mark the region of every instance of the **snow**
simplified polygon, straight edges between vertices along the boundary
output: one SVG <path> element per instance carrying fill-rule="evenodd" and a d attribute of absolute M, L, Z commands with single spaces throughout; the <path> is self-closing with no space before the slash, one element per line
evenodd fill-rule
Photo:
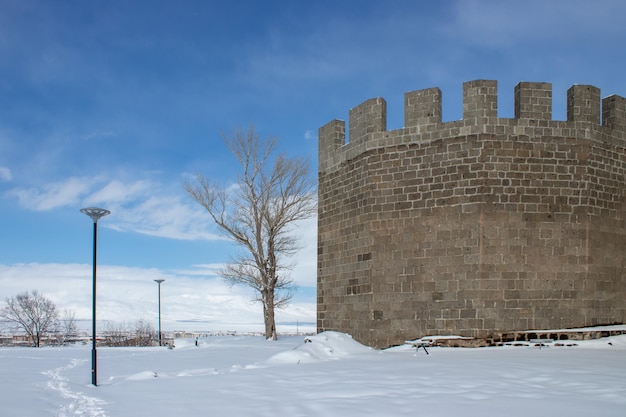
<path fill-rule="evenodd" d="M 32 348 L 0 348 L 0 391 L 2 395 L 0 416 L 12 417 L 67 416 L 99 417 L 148 416 L 345 416 L 410 416 L 435 415 L 440 417 L 464 415 L 523 416 L 624 416 L 626 412 L 626 336 L 576 342 L 577 346 L 563 347 L 506 346 L 483 348 L 429 348 L 429 355 L 409 344 L 381 351 L 365 347 L 343 333 L 325 332 L 315 336 L 285 337 L 276 342 L 253 336 L 219 336 L 201 338 L 197 347 L 194 339 L 176 339 L 176 348 L 98 348 L 98 388 L 91 385 L 91 346 Z"/>

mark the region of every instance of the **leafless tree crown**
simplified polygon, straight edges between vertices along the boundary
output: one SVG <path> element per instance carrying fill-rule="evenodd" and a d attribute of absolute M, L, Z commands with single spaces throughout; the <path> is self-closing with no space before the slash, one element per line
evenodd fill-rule
<path fill-rule="evenodd" d="M 220 274 L 230 285 L 243 284 L 255 289 L 257 300 L 263 304 L 266 336 L 276 338 L 274 314 L 274 308 L 284 307 L 291 300 L 294 283 L 289 274 L 290 266 L 287 259 L 299 249 L 298 240 L 293 234 L 295 222 L 312 217 L 316 209 L 315 181 L 311 174 L 308 160 L 301 158 L 292 158 L 276 153 L 277 139 L 273 137 L 261 139 L 253 127 L 246 130 L 236 130 L 233 135 L 224 137 L 226 146 L 238 161 L 242 169 L 235 183 L 229 187 L 220 185 L 199 174 L 191 181 L 184 182 L 184 188 L 191 197 L 204 207 L 222 232 L 242 249 L 235 254 Z"/>
<path fill-rule="evenodd" d="M 24 330 L 31 339 L 34 346 L 39 347 L 43 336 L 54 331 L 58 324 L 58 313 L 54 303 L 35 290 L 30 293 L 26 292 L 21 293 L 14 297 L 6 299 L 6 306 L 0 312 L 0 317 L 15 324 Z"/>

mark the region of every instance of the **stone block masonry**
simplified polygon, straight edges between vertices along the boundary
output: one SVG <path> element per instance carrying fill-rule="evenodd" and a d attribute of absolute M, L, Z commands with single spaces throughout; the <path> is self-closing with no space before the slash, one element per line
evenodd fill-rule
<path fill-rule="evenodd" d="M 335 119 L 319 129 L 318 294 L 317 331 L 332 330 L 346 332 L 362 343 L 381 348 L 428 335 L 455 335 L 483 338 L 506 332 L 605 325 L 626 322 L 626 99 L 613 95 L 601 100 L 599 88 L 577 84 L 567 91 L 567 121 L 552 121 L 552 88 L 550 83 L 522 82 L 515 87 L 514 119 L 497 117 L 497 81 L 477 80 L 463 84 L 463 120 L 442 123 L 442 93 L 437 87 L 405 94 L 405 128 L 386 131 L 386 101 L 381 98 L 370 99 L 349 111 L 349 140 L 346 144 L 346 123 Z"/>

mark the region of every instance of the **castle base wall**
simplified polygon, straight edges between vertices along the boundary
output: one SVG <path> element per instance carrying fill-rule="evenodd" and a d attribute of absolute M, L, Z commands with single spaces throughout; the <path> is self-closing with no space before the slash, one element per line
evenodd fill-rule
<path fill-rule="evenodd" d="M 395 255 L 390 262 L 372 258 L 372 275 L 373 287 L 368 321 L 357 321 L 365 326 L 357 330 L 353 322 L 348 325 L 354 337 L 378 348 L 393 345 L 426 335 L 455 335 L 486 338 L 503 331 L 518 331 L 538 329 L 562 329 L 626 322 L 625 286 L 621 250 L 626 243 L 623 225 L 613 222 L 604 223 L 599 219 L 584 215 L 528 216 L 521 213 L 494 210 L 489 204 L 428 210 L 404 220 L 401 234 L 382 233 L 374 239 L 373 253 L 386 253 L 386 248 L 393 247 Z M 408 236 L 420 236 L 419 242 L 409 242 Z M 362 310 L 358 316 L 366 316 Z"/>

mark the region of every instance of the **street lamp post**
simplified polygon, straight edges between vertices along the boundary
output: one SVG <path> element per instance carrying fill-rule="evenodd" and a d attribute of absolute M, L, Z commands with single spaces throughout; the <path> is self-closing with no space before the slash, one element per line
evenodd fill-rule
<path fill-rule="evenodd" d="M 158 340 L 159 346 L 162 346 L 162 341 L 161 322 L 161 293 L 160 286 L 161 288 L 161 283 L 165 281 L 164 279 L 156 279 L 153 281 L 157 282 L 158 286 Z"/>
<path fill-rule="evenodd" d="M 110 214 L 110 211 L 100 208 L 90 207 L 81 209 L 80 211 L 90 217 L 93 221 L 93 271 L 92 275 L 93 279 L 92 304 L 92 385 L 97 386 L 97 361 L 96 338 L 96 276 L 97 254 L 97 223 L 100 218 Z"/>

